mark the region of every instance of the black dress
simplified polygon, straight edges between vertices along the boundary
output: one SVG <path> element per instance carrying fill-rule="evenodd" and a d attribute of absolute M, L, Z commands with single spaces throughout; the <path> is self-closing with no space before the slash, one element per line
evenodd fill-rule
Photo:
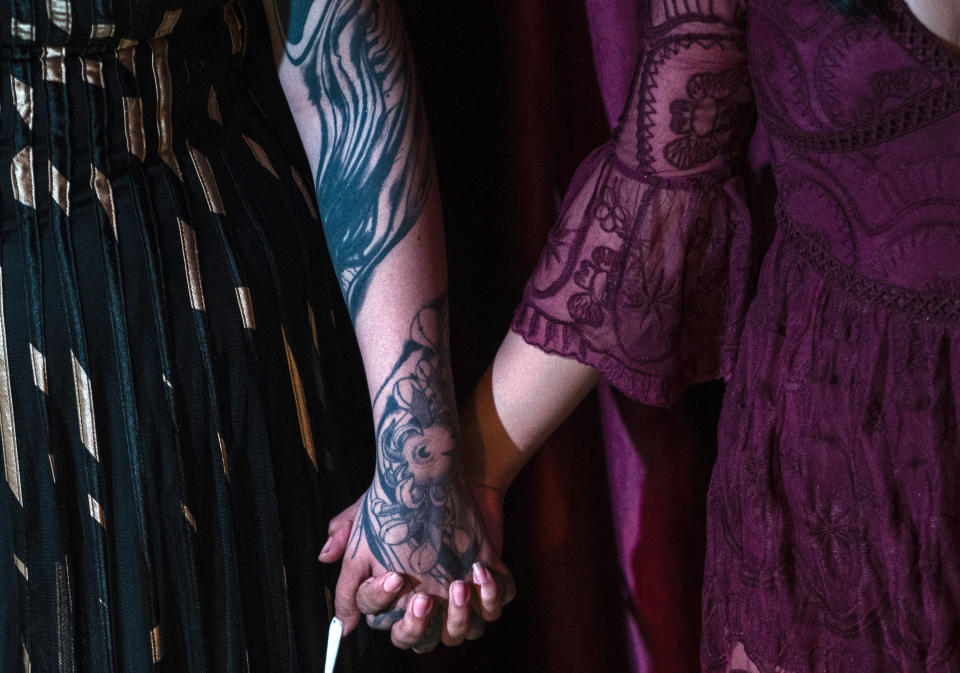
<path fill-rule="evenodd" d="M 365 386 L 350 325 L 324 246 L 310 176 L 272 68 L 261 7 L 213 0 L 18 0 L 0 5 L 0 156 L 9 168 L 0 199 L 0 430 L 7 486 L 0 495 L 0 672 L 320 671 L 336 573 L 315 561 L 330 517 L 357 495 L 373 464 Z M 351 642 L 341 670 L 387 666 L 361 637 Z"/>

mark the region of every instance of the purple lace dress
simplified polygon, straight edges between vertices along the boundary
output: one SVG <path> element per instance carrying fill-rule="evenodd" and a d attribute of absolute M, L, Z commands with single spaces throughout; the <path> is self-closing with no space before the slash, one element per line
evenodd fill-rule
<path fill-rule="evenodd" d="M 688 384 L 721 377 L 728 383 L 720 429 L 720 448 L 709 496 L 708 548 L 703 605 L 702 670 L 774 673 L 951 672 L 960 670 L 960 287 L 960 59 L 923 26 L 899 0 L 862 22 L 844 18 L 821 0 L 657 0 L 650 3 L 646 35 L 627 107 L 610 142 L 583 162 L 512 326 L 531 344 L 589 363 L 625 393 L 650 404 L 670 405 Z"/>

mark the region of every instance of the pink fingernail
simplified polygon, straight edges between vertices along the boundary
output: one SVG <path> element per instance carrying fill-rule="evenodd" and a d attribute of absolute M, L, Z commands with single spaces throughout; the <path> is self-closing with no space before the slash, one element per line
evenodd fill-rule
<path fill-rule="evenodd" d="M 332 538 L 328 538 L 321 551 L 319 556 L 322 557 L 327 554 L 333 542 Z"/>
<path fill-rule="evenodd" d="M 486 568 L 481 563 L 477 562 L 472 567 L 474 579 L 481 584 L 487 584 L 490 580 L 490 575 Z"/>
<path fill-rule="evenodd" d="M 429 610 L 431 601 L 429 597 L 422 594 L 420 594 L 415 597 L 413 605 L 413 610 L 414 616 L 420 618 L 425 616 Z"/>
<path fill-rule="evenodd" d="M 390 573 L 384 581 L 383 587 L 386 591 L 391 593 L 396 591 L 403 585 L 403 579 L 398 573 Z"/>
<path fill-rule="evenodd" d="M 466 604 L 468 597 L 468 590 L 466 584 L 461 581 L 453 582 L 452 591 L 451 591 L 454 604 L 458 607 L 462 607 Z"/>

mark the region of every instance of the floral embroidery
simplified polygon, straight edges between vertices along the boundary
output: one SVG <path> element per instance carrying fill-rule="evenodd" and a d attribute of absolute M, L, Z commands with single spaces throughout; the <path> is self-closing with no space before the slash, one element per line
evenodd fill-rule
<path fill-rule="evenodd" d="M 633 272 L 625 280 L 622 291 L 627 307 L 643 309 L 648 317 L 643 320 L 639 330 L 644 334 L 672 334 L 679 307 L 682 303 L 679 282 L 675 276 L 666 273 L 661 265 L 642 263 L 642 254 L 639 249 L 631 255 L 634 259 L 631 265 Z"/>
<path fill-rule="evenodd" d="M 880 70 L 869 77 L 870 93 L 861 97 L 857 102 L 853 111 L 854 120 L 858 122 L 869 121 L 902 104 L 906 101 L 923 93 L 931 84 L 922 71 L 916 68 L 901 68 L 897 70 Z"/>
<path fill-rule="evenodd" d="M 615 232 L 622 237 L 624 235 L 625 225 L 628 215 L 623 205 L 623 194 L 620 177 L 613 177 L 608 184 L 603 186 L 600 192 L 599 202 L 594 211 L 594 216 L 603 231 L 610 233 Z"/>
<path fill-rule="evenodd" d="M 619 253 L 606 246 L 598 246 L 592 251 L 591 259 L 581 261 L 580 269 L 573 275 L 575 284 L 587 291 L 570 296 L 567 306 L 570 314 L 577 321 L 596 327 L 602 325 L 604 318 L 604 310 L 613 294 L 612 287 L 616 282 L 619 266 Z"/>
<path fill-rule="evenodd" d="M 671 117 L 670 130 L 681 137 L 669 142 L 664 149 L 665 159 L 676 168 L 684 170 L 706 163 L 728 148 L 738 145 L 748 112 L 745 102 L 749 100 L 749 93 L 745 91 L 745 78 L 742 69 L 734 68 L 714 73 L 706 72 L 693 75 L 687 82 L 686 91 L 688 98 L 673 101 L 670 106 Z"/>

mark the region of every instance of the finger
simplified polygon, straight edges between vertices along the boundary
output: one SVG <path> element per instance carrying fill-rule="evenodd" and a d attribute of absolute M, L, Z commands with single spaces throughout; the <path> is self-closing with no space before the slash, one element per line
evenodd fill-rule
<path fill-rule="evenodd" d="M 461 644 L 466 637 L 470 626 L 470 587 L 466 582 L 456 581 L 450 584 L 446 616 L 444 620 L 441 640 L 445 645 L 454 646 Z"/>
<path fill-rule="evenodd" d="M 402 620 L 406 611 L 401 607 L 397 607 L 393 609 L 373 615 L 366 615 L 366 621 L 369 627 L 375 630 L 384 631 L 388 631 L 392 629 L 393 625 Z"/>
<path fill-rule="evenodd" d="M 470 613 L 470 622 L 466 637 L 467 640 L 475 640 L 482 636 L 485 632 L 486 624 L 482 616 L 472 611 Z"/>
<path fill-rule="evenodd" d="M 428 631 L 431 620 L 431 614 L 434 607 L 434 598 L 426 594 L 416 593 L 408 604 L 403 618 L 394 625 L 391 630 L 391 640 L 395 646 L 401 649 L 409 649 L 415 647 L 422 651 L 424 646 L 429 646 Z"/>
<path fill-rule="evenodd" d="M 400 573 L 392 572 L 367 579 L 357 590 L 357 608 L 364 614 L 370 616 L 378 615 L 391 606 L 397 598 L 404 583 L 403 577 Z"/>
<path fill-rule="evenodd" d="M 361 613 L 357 606 L 356 597 L 359 586 L 370 576 L 371 572 L 369 565 L 362 562 L 348 560 L 343 566 L 337 582 L 335 594 L 335 615 L 344 623 L 343 634 L 347 636 L 357 625 L 361 617 Z"/>
<path fill-rule="evenodd" d="M 489 622 L 498 619 L 502 611 L 500 599 L 500 589 L 491 571 L 482 564 L 478 562 L 472 567 L 474 580 L 477 585 L 476 595 L 478 599 L 476 606 L 483 619 Z"/>
<path fill-rule="evenodd" d="M 500 590 L 501 602 L 501 606 L 507 606 L 515 599 L 517 591 L 514 579 L 511 572 L 504 566 L 501 570 L 494 569 L 493 573 Z"/>
<path fill-rule="evenodd" d="M 328 536 L 318 558 L 323 563 L 334 563 L 342 557 L 347 546 L 359 501 L 342 512 L 331 520 L 328 529 Z"/>

